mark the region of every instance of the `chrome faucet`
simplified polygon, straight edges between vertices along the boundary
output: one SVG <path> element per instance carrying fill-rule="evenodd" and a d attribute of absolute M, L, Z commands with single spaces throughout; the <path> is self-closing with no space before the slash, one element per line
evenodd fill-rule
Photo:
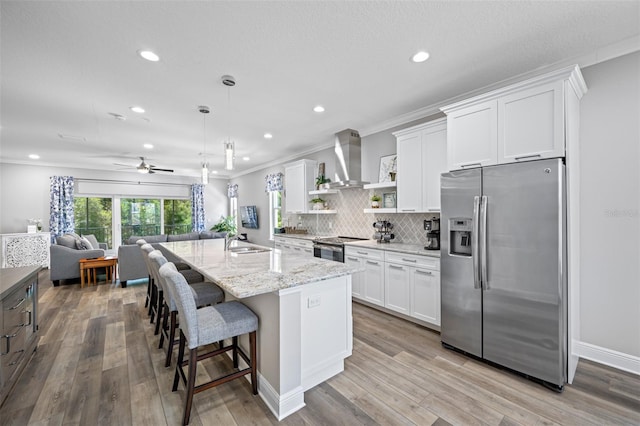
<path fill-rule="evenodd" d="M 229 237 L 227 233 L 225 236 L 225 251 L 228 251 L 232 241 L 237 240 L 238 240 L 238 235 L 233 235 L 235 236 Z"/>

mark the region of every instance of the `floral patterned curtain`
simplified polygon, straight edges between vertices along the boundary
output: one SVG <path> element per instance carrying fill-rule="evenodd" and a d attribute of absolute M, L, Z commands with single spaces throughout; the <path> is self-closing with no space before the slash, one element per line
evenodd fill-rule
<path fill-rule="evenodd" d="M 278 173 L 274 173 L 266 175 L 265 178 L 266 185 L 265 188 L 265 192 L 278 191 L 283 191 L 283 173 L 279 172 Z"/>
<path fill-rule="evenodd" d="M 56 237 L 69 233 L 74 232 L 74 178 L 71 176 L 52 176 L 50 179 L 50 210 L 49 227 L 51 235 L 52 243 L 55 242 Z"/>
<path fill-rule="evenodd" d="M 205 230 L 205 216 L 204 193 L 204 184 L 192 184 L 191 189 L 191 200 L 192 232 L 200 232 Z"/>
<path fill-rule="evenodd" d="M 228 198 L 238 198 L 238 185 L 236 184 L 228 184 Z"/>

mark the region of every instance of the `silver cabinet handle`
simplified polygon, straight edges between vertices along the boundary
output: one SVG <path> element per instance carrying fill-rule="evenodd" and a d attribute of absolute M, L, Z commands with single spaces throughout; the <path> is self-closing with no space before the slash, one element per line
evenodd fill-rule
<path fill-rule="evenodd" d="M 401 270 L 405 269 L 401 266 L 399 266 L 392 264 L 388 264 L 388 267 L 391 268 Z"/>
<path fill-rule="evenodd" d="M 426 275 L 432 275 L 434 274 L 430 271 L 416 270 L 416 273 Z"/>
<path fill-rule="evenodd" d="M 22 298 L 16 305 L 8 309 L 9 310 L 14 310 L 18 308 L 26 299 L 27 298 Z"/>
<path fill-rule="evenodd" d="M 366 263 L 368 264 L 375 265 L 379 265 L 379 263 L 377 262 L 375 262 L 367 260 Z"/>
<path fill-rule="evenodd" d="M 487 202 L 487 196 L 483 195 L 481 201 L 481 214 L 480 227 L 481 225 L 480 236 L 481 238 L 480 245 L 482 253 L 481 256 L 481 280 L 484 284 L 485 290 L 489 290 L 489 284 L 487 266 L 487 211 L 488 207 Z"/>
<path fill-rule="evenodd" d="M 417 261 L 416 259 L 410 259 L 402 258 L 402 261 L 414 263 L 418 262 Z"/>
<path fill-rule="evenodd" d="M 347 260 L 356 261 L 359 259 L 357 258 L 351 257 L 347 257 Z"/>
<path fill-rule="evenodd" d="M 481 289 L 481 281 L 479 267 L 479 237 L 478 232 L 479 228 L 478 223 L 479 219 L 480 197 L 478 196 L 474 196 L 473 214 L 472 223 L 472 251 L 473 269 L 474 285 L 474 289 Z"/>
<path fill-rule="evenodd" d="M 406 212 L 414 212 L 417 210 L 413 209 L 401 209 L 401 211 Z"/>
<path fill-rule="evenodd" d="M 358 251 L 355 253 L 359 254 L 364 255 L 369 255 L 369 253 L 367 252 Z"/>
<path fill-rule="evenodd" d="M 530 155 L 515 157 L 516 162 L 517 161 L 519 161 L 527 159 L 537 158 L 541 158 L 541 154 L 532 154 L 534 155 Z"/>
<path fill-rule="evenodd" d="M 480 167 L 482 164 L 479 162 L 476 162 L 472 163 L 462 164 L 459 166 L 463 168 L 468 167 Z"/>

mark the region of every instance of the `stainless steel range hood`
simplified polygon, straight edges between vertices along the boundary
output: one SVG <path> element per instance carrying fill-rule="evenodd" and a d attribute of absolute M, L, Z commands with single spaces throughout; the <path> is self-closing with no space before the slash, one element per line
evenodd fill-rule
<path fill-rule="evenodd" d="M 335 173 L 333 182 L 328 186 L 333 189 L 360 188 L 365 184 L 370 183 L 361 181 L 361 140 L 358 132 L 351 129 L 347 129 L 335 134 Z"/>

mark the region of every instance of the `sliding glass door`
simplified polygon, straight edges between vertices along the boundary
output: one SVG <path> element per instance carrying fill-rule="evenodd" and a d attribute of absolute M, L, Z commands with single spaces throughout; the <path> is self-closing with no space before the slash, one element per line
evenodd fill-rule
<path fill-rule="evenodd" d="M 91 234 L 95 236 L 98 242 L 106 243 L 108 247 L 113 247 L 112 218 L 112 198 L 90 197 L 74 197 L 75 232 L 81 235 L 87 235 Z"/>
<path fill-rule="evenodd" d="M 141 236 L 160 235 L 162 232 L 162 218 L 161 199 L 122 198 L 120 199 L 121 243 L 125 244 L 129 237 L 134 236 Z"/>

